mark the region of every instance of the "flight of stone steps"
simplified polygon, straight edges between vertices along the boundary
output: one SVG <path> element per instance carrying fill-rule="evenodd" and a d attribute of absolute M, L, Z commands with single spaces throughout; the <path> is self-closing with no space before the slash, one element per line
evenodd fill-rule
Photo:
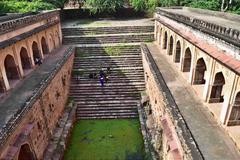
<path fill-rule="evenodd" d="M 154 32 L 154 27 L 152 26 L 123 26 L 121 27 L 99 27 L 79 28 L 64 28 L 62 29 L 63 37 L 63 43 L 66 44 L 94 44 L 113 43 L 129 43 L 144 42 L 148 42 L 153 41 L 154 37 L 153 30 Z"/>
<path fill-rule="evenodd" d="M 145 40 L 149 41 L 153 41 L 153 26 L 136 26 L 134 27 L 127 26 L 113 28 L 115 27 L 83 28 L 63 28 L 62 30 L 64 37 L 64 44 L 74 44 L 78 46 L 75 56 L 70 91 L 70 95 L 78 105 L 76 113 L 78 119 L 107 118 L 129 118 L 138 117 L 137 105 L 140 100 L 140 93 L 145 91 L 144 73 L 142 63 L 141 52 L 139 44 L 144 41 L 144 39 L 138 38 L 142 35 L 150 35 Z M 106 71 L 107 67 L 111 67 L 111 71 L 109 75 L 109 81 L 101 88 L 98 78 L 94 79 L 89 78 L 89 73 L 97 73 L 98 76 L 100 70 Z M 85 37 L 91 37 L 95 40 L 88 40 L 83 38 L 83 33 Z M 101 41 L 96 41 L 99 37 L 106 37 Z M 126 38 L 126 36 L 133 37 L 138 36 L 136 39 Z M 89 46 L 83 44 L 85 44 L 97 44 Z M 131 43 L 133 41 L 138 43 Z"/>

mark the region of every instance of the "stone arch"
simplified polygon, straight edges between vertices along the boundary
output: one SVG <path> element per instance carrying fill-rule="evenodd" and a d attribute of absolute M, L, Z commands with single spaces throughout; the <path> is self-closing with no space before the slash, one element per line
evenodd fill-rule
<path fill-rule="evenodd" d="M 190 72 L 191 66 L 191 60 L 192 58 L 191 51 L 188 47 L 185 51 L 183 64 L 183 68 L 182 71 L 185 72 Z"/>
<path fill-rule="evenodd" d="M 172 55 L 173 53 L 173 37 L 172 36 L 170 37 L 169 46 L 168 55 Z"/>
<path fill-rule="evenodd" d="M 18 156 L 18 160 L 36 160 L 35 156 L 34 155 L 34 154 L 30 148 L 29 144 L 26 143 L 22 145 L 19 152 Z"/>
<path fill-rule="evenodd" d="M 212 86 L 211 92 L 210 96 L 209 103 L 220 103 L 224 101 L 222 94 L 222 90 L 225 83 L 225 79 L 223 74 L 221 73 L 223 72 L 218 72 L 215 76 L 213 85 Z"/>
<path fill-rule="evenodd" d="M 31 58 L 30 58 L 26 48 L 24 47 L 22 47 L 20 51 L 20 56 L 22 68 L 24 70 L 30 69 L 31 67 Z"/>
<path fill-rule="evenodd" d="M 228 125 L 239 125 L 240 123 L 240 93 L 239 91 L 236 95 L 232 108 L 229 120 Z"/>
<path fill-rule="evenodd" d="M 197 60 L 197 62 L 195 72 L 193 84 L 205 84 L 206 80 L 204 78 L 205 72 L 207 69 L 206 64 L 203 58 L 201 58 Z"/>
<path fill-rule="evenodd" d="M 9 81 L 13 80 L 20 79 L 20 75 L 18 70 L 18 66 L 16 64 L 13 56 L 11 55 L 7 55 L 4 61 L 4 65 L 6 73 L 7 78 Z"/>
<path fill-rule="evenodd" d="M 33 58 L 35 62 L 38 57 L 38 59 L 41 58 L 40 54 L 40 50 L 39 50 L 37 42 L 33 41 L 32 46 Z"/>
<path fill-rule="evenodd" d="M 47 43 L 45 37 L 42 37 L 41 40 L 41 44 L 42 50 L 44 55 L 49 54 L 49 48 Z"/>
<path fill-rule="evenodd" d="M 167 49 L 167 40 L 168 38 L 167 31 L 165 31 L 163 39 L 163 49 Z"/>
<path fill-rule="evenodd" d="M 181 45 L 179 39 L 176 44 L 175 57 L 175 63 L 180 63 L 181 53 Z"/>

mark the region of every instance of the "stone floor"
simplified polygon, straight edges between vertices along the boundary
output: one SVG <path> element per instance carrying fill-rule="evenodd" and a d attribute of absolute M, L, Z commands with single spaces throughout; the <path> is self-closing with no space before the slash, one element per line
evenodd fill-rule
<path fill-rule="evenodd" d="M 158 67 L 164 78 L 178 106 L 182 115 L 187 123 L 198 145 L 206 160 L 240 160 L 240 154 L 230 137 L 227 134 L 224 129 L 217 124 L 217 122 L 204 104 L 202 100 L 196 93 L 191 86 L 172 62 L 170 62 L 165 53 L 165 51 L 161 51 L 157 45 L 153 44 L 148 44 L 149 49 L 158 66 Z"/>
<path fill-rule="evenodd" d="M 209 22 L 212 23 L 218 24 L 227 27 L 225 28 L 229 28 L 240 29 L 240 22 L 237 20 L 234 21 L 234 20 L 227 19 L 223 17 L 215 16 L 208 14 L 204 13 L 194 12 L 190 10 L 186 9 L 166 9 L 166 11 L 187 16 L 189 16 L 193 18 L 196 18 L 204 20 Z M 236 16 L 238 15 L 233 15 Z"/>
<path fill-rule="evenodd" d="M 50 54 L 47 59 L 44 60 L 42 65 L 38 66 L 30 73 L 20 81 L 16 85 L 13 89 L 9 90 L 7 94 L 2 97 L 0 101 L 0 132 L 2 128 L 9 120 L 21 107 L 21 106 L 25 104 L 28 99 L 38 90 L 36 90 L 40 85 L 41 83 L 49 74 L 56 66 L 57 62 L 61 60 L 63 58 L 66 48 L 67 50 L 67 45 L 58 49 L 57 49 Z"/>
<path fill-rule="evenodd" d="M 106 27 L 123 26 L 131 26 L 135 25 L 136 26 L 140 26 L 153 25 L 154 21 L 152 18 L 144 18 L 126 19 L 115 19 L 105 18 L 102 18 L 98 19 L 88 19 L 70 20 L 62 23 L 62 27 L 64 28 L 71 27 Z"/>

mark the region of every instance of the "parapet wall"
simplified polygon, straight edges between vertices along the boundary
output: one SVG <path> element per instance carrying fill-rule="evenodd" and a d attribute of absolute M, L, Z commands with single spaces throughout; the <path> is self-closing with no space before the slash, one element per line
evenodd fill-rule
<path fill-rule="evenodd" d="M 5 127 L 1 130 L 0 135 L 0 159 L 16 159 L 19 154 L 19 150 L 23 144 L 28 144 L 30 147 L 33 154 L 36 159 L 42 159 L 43 153 L 46 148 L 55 128 L 59 118 L 63 112 L 68 96 L 71 74 L 75 50 L 75 49 L 71 47 L 65 50 L 65 55 L 56 65 L 56 66 L 48 77 L 42 81 L 36 89 L 35 93 L 9 121 Z"/>
<path fill-rule="evenodd" d="M 191 16 L 186 16 L 175 13 L 168 12 L 168 11 L 163 8 L 157 8 L 157 14 L 161 15 L 176 21 L 180 23 L 182 23 L 193 28 L 194 29 L 200 30 L 202 32 L 210 35 L 223 40 L 227 42 L 240 48 L 240 31 L 236 29 L 230 28 L 229 27 L 227 28 L 223 26 L 205 21 L 200 19 L 194 18 L 189 17 Z M 196 12 L 200 12 L 200 11 L 204 12 L 201 10 L 196 10 Z M 211 12 L 212 14 L 216 15 L 216 13 L 214 11 L 213 13 Z M 204 11 L 208 13 L 211 11 L 206 11 Z M 228 17 L 234 18 L 232 17 L 228 15 Z M 239 19 L 240 19 L 238 15 L 237 17 Z M 190 10 L 192 9 L 187 8 Z M 224 15 L 227 16 L 227 15 L 228 14 Z M 218 15 L 221 16 L 223 15 Z"/>
<path fill-rule="evenodd" d="M 162 133 L 162 138 L 161 147 L 162 155 L 160 155 L 162 159 L 188 159 L 186 160 L 192 159 L 196 159 L 200 160 L 203 159 L 202 155 L 195 142 L 193 137 L 178 108 L 167 86 L 150 53 L 146 45 L 142 44 L 141 47 L 142 50 L 143 64 L 145 75 L 146 90 L 150 100 L 150 104 L 153 116 L 154 124 L 161 127 Z"/>

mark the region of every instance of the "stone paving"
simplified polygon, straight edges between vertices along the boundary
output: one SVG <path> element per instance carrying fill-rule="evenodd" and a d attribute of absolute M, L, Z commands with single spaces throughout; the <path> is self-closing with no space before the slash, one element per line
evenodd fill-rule
<path fill-rule="evenodd" d="M 44 60 L 42 65 L 38 66 L 29 74 L 17 84 L 15 88 L 10 90 L 7 95 L 0 100 L 0 130 L 1 132 L 2 128 L 9 120 L 14 114 L 18 112 L 18 111 L 32 96 L 37 90 L 35 89 L 38 89 L 42 81 L 42 80 L 46 79 L 55 67 L 58 62 L 59 61 L 63 58 L 66 48 L 67 50 L 67 45 L 59 48 L 54 51 L 45 59 Z"/>
<path fill-rule="evenodd" d="M 202 100 L 196 94 L 191 87 L 176 68 L 172 65 L 164 54 L 165 52 L 160 50 L 157 45 L 153 44 L 148 44 L 148 47 L 151 53 L 171 92 L 180 110 L 180 111 L 188 125 L 199 147 L 206 160 L 239 160 L 240 156 L 239 152 L 234 144 L 230 138 L 224 130 L 218 125 L 216 121 L 204 105 Z"/>
<path fill-rule="evenodd" d="M 232 20 L 225 18 L 227 17 L 222 17 L 214 15 L 212 15 L 205 13 L 200 13 L 195 11 L 195 12 L 191 10 L 185 9 L 166 9 L 166 11 L 182 15 L 186 16 L 190 16 L 192 18 L 196 18 L 201 19 L 207 21 L 211 23 L 218 24 L 227 28 L 229 28 L 240 29 L 240 22 L 237 20 Z M 233 15 L 236 16 L 238 15 Z M 240 16 L 238 16 L 239 17 L 240 19 Z"/>

